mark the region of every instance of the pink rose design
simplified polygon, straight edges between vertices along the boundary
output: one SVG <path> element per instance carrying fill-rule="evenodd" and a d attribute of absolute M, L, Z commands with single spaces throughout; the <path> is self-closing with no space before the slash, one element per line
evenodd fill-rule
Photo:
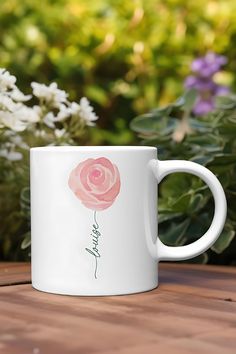
<path fill-rule="evenodd" d="M 86 207 L 95 211 L 103 210 L 108 208 L 112 205 L 120 191 L 120 175 L 118 169 L 116 165 L 111 163 L 111 161 L 104 157 L 99 158 L 95 159 L 90 158 L 80 163 L 70 174 L 68 183 L 70 188 Z"/>

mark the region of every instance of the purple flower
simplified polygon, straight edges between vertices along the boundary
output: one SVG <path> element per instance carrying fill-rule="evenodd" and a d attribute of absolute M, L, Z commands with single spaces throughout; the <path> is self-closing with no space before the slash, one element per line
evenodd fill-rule
<path fill-rule="evenodd" d="M 224 56 L 215 54 L 215 53 L 210 52 L 203 57 L 198 58 L 193 61 L 191 67 L 193 72 L 195 72 L 198 76 L 206 78 L 210 77 L 220 70 L 222 66 L 226 64 L 228 59 Z"/>
<path fill-rule="evenodd" d="M 215 90 L 215 95 L 220 96 L 224 96 L 226 95 L 230 92 L 229 87 L 221 85 L 215 85 L 217 86 Z"/>
<path fill-rule="evenodd" d="M 189 76 L 188 78 L 187 76 L 185 83 L 185 87 L 188 89 L 194 88 L 199 91 L 214 91 L 215 89 L 216 84 L 211 80 L 208 79 L 195 76 Z"/>
<path fill-rule="evenodd" d="M 214 82 L 213 75 L 221 69 L 221 66 L 227 63 L 227 58 L 221 55 L 216 54 L 211 52 L 207 54 L 203 57 L 198 58 L 193 61 L 191 67 L 195 75 L 191 75 L 186 78 L 185 83 L 185 89 L 196 89 L 198 92 L 198 97 L 196 101 L 194 106 L 193 111 L 196 115 L 204 115 L 215 109 L 215 97 L 221 95 L 225 95 L 229 93 L 229 88 L 225 86 L 220 85 Z"/>
<path fill-rule="evenodd" d="M 210 112 L 214 110 L 215 106 L 214 100 L 212 97 L 206 98 L 199 97 L 197 100 L 193 109 L 193 112 L 197 115 L 204 115 L 209 113 Z"/>

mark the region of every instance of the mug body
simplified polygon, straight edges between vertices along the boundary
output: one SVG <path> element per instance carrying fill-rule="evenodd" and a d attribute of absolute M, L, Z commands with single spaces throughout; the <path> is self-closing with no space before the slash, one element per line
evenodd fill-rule
<path fill-rule="evenodd" d="M 53 293 L 73 295 L 115 295 L 141 292 L 153 289 L 157 286 L 158 277 L 156 260 L 152 257 L 146 241 L 145 230 L 145 213 L 146 197 L 151 213 L 149 222 L 153 236 L 157 234 L 157 181 L 148 168 L 149 161 L 157 158 L 157 149 L 153 147 L 80 147 L 69 146 L 57 147 L 32 148 L 30 152 L 31 182 L 32 279 L 32 286 L 39 290 Z"/>

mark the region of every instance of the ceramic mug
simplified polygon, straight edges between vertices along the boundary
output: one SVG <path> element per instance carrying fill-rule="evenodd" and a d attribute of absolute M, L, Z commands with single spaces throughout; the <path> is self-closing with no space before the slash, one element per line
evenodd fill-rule
<path fill-rule="evenodd" d="M 32 239 L 32 286 L 39 290 L 52 293 L 74 295 L 115 295 L 135 293 L 154 289 L 158 284 L 158 262 L 162 260 L 185 260 L 196 256 L 207 250 L 218 238 L 224 225 L 226 216 L 226 201 L 223 189 L 215 175 L 204 167 L 193 162 L 180 160 L 166 161 L 158 161 L 156 147 L 135 146 L 93 147 L 62 146 L 58 147 L 49 146 L 32 148 L 30 152 L 31 158 L 31 217 Z M 173 172 L 188 172 L 201 178 L 211 190 L 215 203 L 215 211 L 211 226 L 201 238 L 191 244 L 178 247 L 170 247 L 162 243 L 157 235 L 157 185 L 164 177 Z"/>

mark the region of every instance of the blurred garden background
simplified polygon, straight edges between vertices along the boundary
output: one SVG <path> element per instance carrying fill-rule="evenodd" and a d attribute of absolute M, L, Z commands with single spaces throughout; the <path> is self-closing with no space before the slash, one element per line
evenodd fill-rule
<path fill-rule="evenodd" d="M 232 94 L 236 88 L 236 4 L 234 0 L 223 1 L 150 0 L 142 1 L 106 0 L 46 0 L 34 1 L 0 0 L 0 67 L 5 68 L 17 78 L 17 85 L 24 94 L 32 94 L 31 81 L 48 85 L 53 82 L 57 82 L 59 88 L 68 92 L 70 101 L 78 102 L 84 95 L 91 102 L 99 119 L 93 127 L 81 127 L 73 123 L 57 127 L 56 143 L 70 143 L 92 145 L 128 145 L 147 144 L 160 146 L 160 157 L 165 158 L 186 158 L 203 164 L 217 174 L 227 191 L 227 198 L 231 206 L 225 230 L 214 248 L 194 261 L 221 264 L 236 264 L 235 238 L 236 212 L 235 198 L 236 194 L 235 177 L 236 150 L 234 139 L 236 132 L 236 101 L 233 95 L 218 102 L 213 113 L 199 118 L 191 116 L 192 134 L 176 139 L 175 133 L 183 112 L 190 114 L 194 104 L 194 91 L 186 95 L 185 80 L 190 74 L 192 61 L 211 52 L 217 53 L 227 58 L 227 63 L 214 73 L 214 83 L 228 87 Z M 0 260 L 27 260 L 30 256 L 29 191 L 28 148 L 18 143 L 23 159 L 8 159 L 2 155 L 0 159 Z M 213 208 L 211 197 L 199 180 L 188 176 L 179 175 L 167 179 L 160 188 L 161 228 L 163 241 L 169 244 L 186 244 L 203 233 L 209 225 L 212 216 L 209 210 Z M 37 126 L 21 133 L 27 147 L 53 142 L 53 134 L 42 140 L 42 129 Z M 0 143 L 5 146 L 10 133 L 5 130 Z"/>

